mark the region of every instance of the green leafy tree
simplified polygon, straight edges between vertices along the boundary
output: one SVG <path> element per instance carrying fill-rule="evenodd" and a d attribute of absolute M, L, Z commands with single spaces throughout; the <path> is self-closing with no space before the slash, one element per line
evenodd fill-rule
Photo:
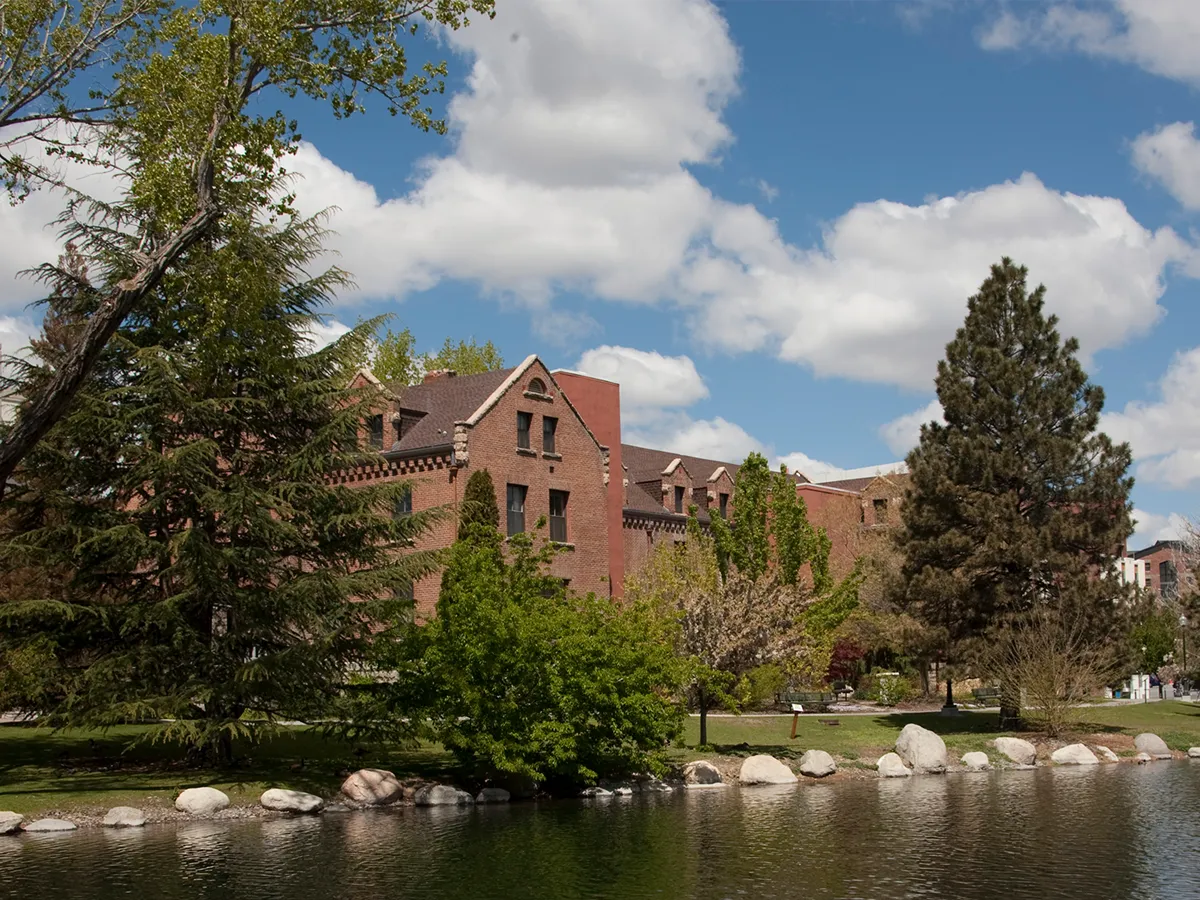
<path fill-rule="evenodd" d="M 498 533 L 500 525 L 500 516 L 494 484 L 487 468 L 474 471 L 467 481 L 460 507 L 457 540 L 462 541 L 468 539 L 473 528 L 482 528 Z"/>
<path fill-rule="evenodd" d="M 967 316 L 938 366 L 936 386 L 946 422 L 923 425 L 919 444 L 907 457 L 912 489 L 903 506 L 898 541 L 903 554 L 903 595 L 909 608 L 927 624 L 945 630 L 951 653 L 966 653 L 972 643 L 1000 628 L 1015 627 L 1034 609 L 1071 607 L 1071 621 L 1082 611 L 1100 639 L 1122 624 L 1115 599 L 1123 593 L 1116 579 L 1095 577 L 1110 570 L 1129 532 L 1130 450 L 1096 431 L 1104 397 L 1102 389 L 1089 383 L 1077 359 L 1078 341 L 1059 337 L 1056 317 L 1043 314 L 1045 287 L 1027 292 L 1026 270 L 1006 259 L 994 267 L 978 293 L 969 299 Z M 1014 697 L 1006 698 L 1007 715 L 1016 715 Z"/>
<path fill-rule="evenodd" d="M 403 385 L 417 384 L 421 379 L 421 369 L 414 350 L 415 338 L 408 328 L 397 333 L 388 328 L 383 335 L 375 341 L 367 364 L 375 376 L 385 383 Z"/>
<path fill-rule="evenodd" d="M 393 516 L 404 483 L 344 486 L 328 476 L 370 458 L 359 442 L 359 425 L 370 398 L 350 393 L 342 376 L 345 355 L 358 352 L 370 329 L 360 328 L 316 354 L 308 353 L 307 330 L 318 310 L 347 279 L 342 271 L 304 274 L 321 249 L 321 223 L 311 220 L 266 226 L 227 216 L 216 241 L 191 248 L 185 268 L 168 274 L 110 347 L 69 413 L 27 459 L 25 475 L 5 502 L 0 568 L 6 574 L 37 570 L 54 575 L 28 586 L 17 601 L 0 604 L 2 647 L 24 660 L 39 659 L 38 684 L 23 687 L 53 726 L 105 727 L 136 720 L 163 721 L 154 733 L 230 757 L 234 738 L 252 738 L 276 721 L 324 717 L 337 702 L 349 672 L 369 663 L 375 646 L 404 634 L 412 617 L 407 585 L 437 567 L 438 555 L 409 549 L 432 515 Z"/>
<path fill-rule="evenodd" d="M 432 719 L 435 735 L 469 770 L 480 776 L 508 773 L 566 786 L 589 782 L 602 775 L 662 768 L 664 747 L 682 728 L 682 709 L 672 700 L 678 688 L 679 666 L 659 621 L 642 603 L 613 604 L 608 599 L 570 594 L 547 570 L 552 550 L 536 550 L 528 534 L 510 540 L 507 558 L 499 551 L 503 539 L 497 530 L 480 529 L 452 549 L 436 618 L 428 627 L 427 670 L 437 696 Z"/>
<path fill-rule="evenodd" d="M 1177 615 L 1172 609 L 1159 607 L 1151 600 L 1134 620 L 1128 634 L 1129 654 L 1139 672 L 1156 673 L 1175 649 L 1179 626 Z"/>
<path fill-rule="evenodd" d="M 473 14 L 492 15 L 494 0 L 292 0 L 265 3 L 260 0 L 30 0 L 4 4 L 0 41 L 0 172 L 14 197 L 56 176 L 38 161 L 44 151 L 110 169 L 121 182 L 123 195 L 114 203 L 73 193 L 61 224 L 90 264 L 91 276 L 80 289 L 92 295 L 77 343 L 44 382 L 24 386 L 25 401 L 0 446 L 0 494 L 23 459 L 65 413 L 120 324 L 183 262 L 198 257 L 188 251 L 221 235 L 215 227 L 224 214 L 264 216 L 288 214 L 287 172 L 281 161 L 299 146 L 299 126 L 271 102 L 301 95 L 328 103 L 339 119 L 375 104 L 425 130 L 444 134 L 446 126 L 426 103 L 444 90 L 446 64 L 427 63 L 418 74 L 409 70 L 406 44 L 420 26 L 458 28 Z M 104 78 L 88 78 L 86 93 L 77 81 L 102 63 Z M 40 272 L 52 284 L 62 273 L 48 264 Z"/>
<path fill-rule="evenodd" d="M 439 351 L 425 355 L 422 359 L 422 367 L 424 371 L 451 370 L 460 375 L 475 375 L 504 368 L 505 362 L 499 351 L 490 340 L 480 346 L 473 337 L 468 341 L 460 341 L 455 344 L 448 337 Z"/>

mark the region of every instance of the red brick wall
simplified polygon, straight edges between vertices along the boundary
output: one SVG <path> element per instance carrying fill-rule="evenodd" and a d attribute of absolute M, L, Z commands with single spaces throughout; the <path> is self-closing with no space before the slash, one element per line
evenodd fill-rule
<path fill-rule="evenodd" d="M 835 578 L 841 578 L 850 572 L 860 551 L 861 515 L 860 498 L 858 494 L 822 488 L 812 484 L 802 484 L 797 487 L 798 494 L 806 503 L 810 524 L 825 528 L 831 542 L 830 561 L 831 572 Z"/>
<path fill-rule="evenodd" d="M 622 510 L 625 504 L 621 452 L 621 425 L 619 384 L 572 372 L 556 371 L 553 375 L 559 386 L 582 417 L 600 444 L 608 447 L 610 480 L 607 491 L 608 574 L 614 597 L 622 595 L 625 569 L 625 552 L 622 540 L 617 539 L 622 535 Z"/>

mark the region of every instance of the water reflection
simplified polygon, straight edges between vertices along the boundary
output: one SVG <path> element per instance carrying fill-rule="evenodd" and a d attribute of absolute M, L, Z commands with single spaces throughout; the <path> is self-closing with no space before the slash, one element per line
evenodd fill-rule
<path fill-rule="evenodd" d="M 1200 897 L 1200 882 L 1192 874 L 1200 845 L 1200 767 L 1165 762 L 1144 768 L 1130 765 L 749 788 L 638 796 L 615 802 L 565 802 L 459 809 L 409 809 L 291 819 L 218 822 L 0 839 L 0 894 L 107 899 L 140 895 L 168 900 L 366 898 L 482 900 L 532 897 L 569 900 L 601 898 L 872 898 L 968 898 L 972 900 L 1176 898 Z"/>

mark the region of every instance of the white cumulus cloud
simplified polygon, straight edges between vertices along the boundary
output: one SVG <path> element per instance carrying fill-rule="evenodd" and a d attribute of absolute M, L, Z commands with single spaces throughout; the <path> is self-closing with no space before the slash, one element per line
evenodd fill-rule
<path fill-rule="evenodd" d="M 1200 483 L 1200 346 L 1176 355 L 1158 386 L 1159 398 L 1153 401 L 1139 401 L 1128 403 L 1123 410 L 1104 413 L 1100 427 L 1116 440 L 1129 442 L 1137 462 L 1137 477 L 1180 490 Z"/>
<path fill-rule="evenodd" d="M 1176 122 L 1138 136 L 1132 144 L 1132 159 L 1136 168 L 1144 174 L 1160 182 L 1179 203 L 1189 210 L 1200 210 L 1200 144 L 1195 135 L 1195 127 L 1193 122 Z"/>
<path fill-rule="evenodd" d="M 880 426 L 879 434 L 892 452 L 898 455 L 905 455 L 916 446 L 919 440 L 921 426 L 932 421 L 943 422 L 943 411 L 939 401 L 935 398 L 924 407 L 901 416 Z"/>
<path fill-rule="evenodd" d="M 980 33 L 980 45 L 989 50 L 1011 50 L 1026 46 L 1049 51 L 1068 50 L 1099 58 L 1110 59 L 1134 65 L 1154 74 L 1193 85 L 1200 85 L 1200 54 L 1195 53 L 1200 40 L 1200 5 L 1192 0 L 1114 0 L 1110 3 L 1081 6 L 1074 3 L 1023 4 L 1020 15 L 1006 9 Z"/>
<path fill-rule="evenodd" d="M 811 481 L 819 483 L 897 473 L 907 472 L 907 466 L 902 462 L 893 462 L 847 469 L 811 457 L 801 452 L 793 452 L 779 458 L 776 462 L 776 466 L 780 463 L 787 464 L 789 472 L 799 472 Z"/>
<path fill-rule="evenodd" d="M 592 376 L 616 382 L 621 386 L 622 409 L 633 409 L 687 407 L 707 397 L 709 393 L 692 359 L 686 355 L 666 356 L 654 351 L 645 351 L 627 347 L 605 345 L 584 352 L 575 366 L 576 370 Z"/>
<path fill-rule="evenodd" d="M 1132 514 L 1135 530 L 1126 544 L 1131 552 L 1145 548 L 1161 540 L 1181 540 L 1187 533 L 1187 520 L 1179 513 L 1160 514 L 1152 513 L 1135 508 Z"/>

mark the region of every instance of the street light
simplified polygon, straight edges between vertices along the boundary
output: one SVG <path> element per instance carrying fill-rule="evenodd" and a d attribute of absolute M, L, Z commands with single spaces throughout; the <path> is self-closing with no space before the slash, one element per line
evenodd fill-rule
<path fill-rule="evenodd" d="M 1187 618 L 1185 614 L 1180 614 L 1179 618 L 1179 622 L 1181 630 L 1182 652 L 1182 662 L 1183 674 L 1186 675 L 1187 669 L 1187 653 L 1186 636 Z"/>
<path fill-rule="evenodd" d="M 1144 702 L 1148 703 L 1149 693 L 1148 676 L 1147 678 Z M 1147 649 L 1146 645 L 1142 645 L 1141 650 L 1143 657 L 1143 662 L 1147 661 L 1146 655 Z"/>

